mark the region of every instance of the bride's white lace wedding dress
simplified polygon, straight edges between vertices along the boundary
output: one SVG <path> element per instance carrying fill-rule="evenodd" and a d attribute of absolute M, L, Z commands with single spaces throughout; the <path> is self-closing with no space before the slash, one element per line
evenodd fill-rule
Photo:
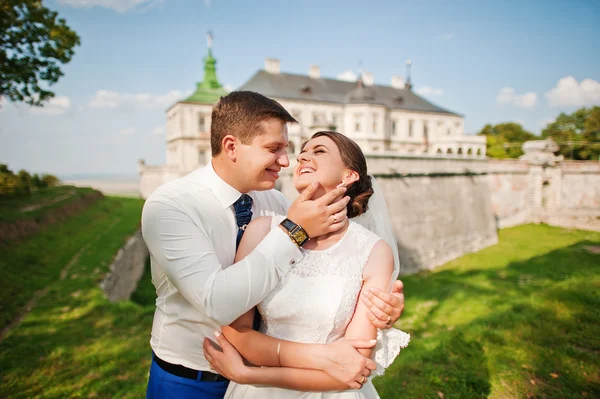
<path fill-rule="evenodd" d="M 275 289 L 258 305 L 263 321 L 261 332 L 280 339 L 305 343 L 331 343 L 343 338 L 347 327 L 353 315 L 363 281 L 363 268 L 374 245 L 380 240 L 378 236 L 357 223 L 350 221 L 349 228 L 343 237 L 330 248 L 323 250 L 303 250 L 304 256 L 279 283 Z M 371 378 L 358 390 L 323 392 L 304 392 L 265 386 L 242 385 L 231 382 L 225 396 L 226 399 L 258 399 L 317 398 L 338 399 L 363 398 L 379 398 L 371 380 L 374 376 L 382 375 L 386 367 L 390 365 L 401 349 L 407 346 L 410 336 L 402 331 L 393 328 L 378 332 L 378 342 L 373 356 L 378 366 Z M 277 225 L 284 217 L 273 217 L 272 226 Z"/>

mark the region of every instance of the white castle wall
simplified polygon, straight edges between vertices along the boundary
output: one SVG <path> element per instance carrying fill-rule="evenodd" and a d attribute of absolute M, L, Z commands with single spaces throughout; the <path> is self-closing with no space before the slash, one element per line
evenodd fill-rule
<path fill-rule="evenodd" d="M 535 151 L 518 160 L 500 160 L 452 157 L 367 155 L 368 170 L 376 176 L 384 192 L 399 243 L 403 273 L 433 268 L 448 261 L 497 242 L 496 229 L 528 223 L 543 223 L 570 228 L 588 229 L 600 231 L 600 162 L 594 161 L 579 162 L 565 161 L 549 152 Z M 184 174 L 174 169 L 146 168 L 143 174 L 141 192 L 145 198 L 156 187 L 150 187 L 157 182 L 170 180 Z M 292 166 L 282 173 L 277 187 L 292 200 L 297 196 L 291 177 Z"/>

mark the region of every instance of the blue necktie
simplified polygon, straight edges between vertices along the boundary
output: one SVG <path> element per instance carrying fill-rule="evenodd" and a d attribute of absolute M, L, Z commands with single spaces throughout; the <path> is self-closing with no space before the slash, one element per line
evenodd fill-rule
<path fill-rule="evenodd" d="M 242 194 L 240 198 L 234 203 L 236 221 L 238 228 L 237 236 L 236 241 L 236 251 L 239 246 L 242 237 L 248 224 L 250 223 L 252 216 L 252 198 L 246 194 Z M 260 313 L 256 311 L 254 316 L 253 325 L 254 330 L 258 331 L 260 326 L 261 321 L 261 317 Z"/>
<path fill-rule="evenodd" d="M 242 194 L 240 198 L 234 203 L 236 221 L 238 228 L 237 236 L 236 241 L 236 251 L 239 246 L 242 236 L 247 226 L 250 222 L 252 217 L 252 198 L 246 194 Z"/>

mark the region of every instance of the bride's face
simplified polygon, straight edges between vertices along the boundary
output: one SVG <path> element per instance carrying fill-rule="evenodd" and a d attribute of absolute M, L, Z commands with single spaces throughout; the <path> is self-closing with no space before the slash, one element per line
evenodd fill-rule
<path fill-rule="evenodd" d="M 309 185 L 314 181 L 318 181 L 326 192 L 336 188 L 339 184 L 343 182 L 347 185 L 358 179 L 358 174 L 346 167 L 342 160 L 339 149 L 333 140 L 325 136 L 320 136 L 308 141 L 302 149 L 298 157 L 298 162 L 294 171 L 294 185 L 298 192 L 302 192 Z"/>

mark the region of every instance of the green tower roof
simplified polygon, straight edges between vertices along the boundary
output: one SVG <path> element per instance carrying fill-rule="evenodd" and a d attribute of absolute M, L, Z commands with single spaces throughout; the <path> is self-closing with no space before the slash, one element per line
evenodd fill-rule
<path fill-rule="evenodd" d="M 209 44 L 208 54 L 204 59 L 204 80 L 197 84 L 197 88 L 195 92 L 183 101 L 188 102 L 195 102 L 207 104 L 212 104 L 218 101 L 220 98 L 228 93 L 219 82 L 216 73 L 216 66 L 217 60 L 213 57 L 211 48 Z"/>

